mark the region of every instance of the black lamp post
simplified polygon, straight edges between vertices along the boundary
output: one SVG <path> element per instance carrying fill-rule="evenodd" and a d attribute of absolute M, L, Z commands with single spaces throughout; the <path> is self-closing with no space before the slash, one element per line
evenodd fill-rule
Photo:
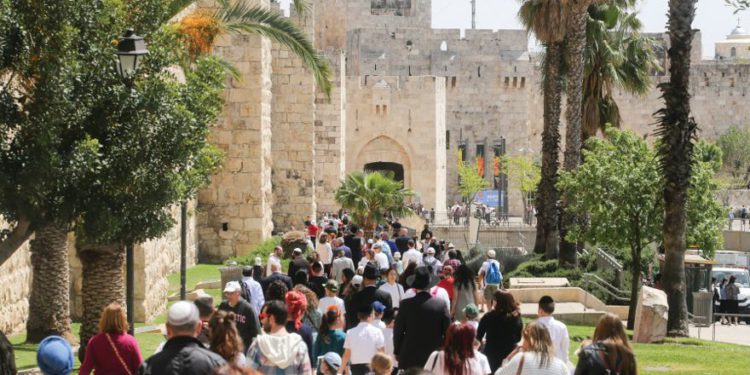
<path fill-rule="evenodd" d="M 119 39 L 117 54 L 118 60 L 117 71 L 129 86 L 133 75 L 142 61 L 143 57 L 148 54 L 147 46 L 143 38 L 136 35 L 133 29 L 128 29 Z M 134 264 L 133 243 L 126 244 L 126 302 L 127 316 L 130 335 L 134 334 Z"/>

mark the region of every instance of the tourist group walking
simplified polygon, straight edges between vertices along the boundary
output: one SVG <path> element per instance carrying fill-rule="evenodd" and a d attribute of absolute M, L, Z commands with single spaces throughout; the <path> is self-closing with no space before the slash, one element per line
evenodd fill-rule
<path fill-rule="evenodd" d="M 538 300 L 538 319 L 523 324 L 518 301 L 503 286 L 502 265 L 494 250 L 487 251 L 477 273 L 464 261 L 462 253 L 451 244 L 436 240 L 426 225 L 420 236 L 411 237 L 398 223 L 381 227 L 368 237 L 358 227 L 332 216 L 317 224 L 306 220 L 310 237 L 308 249 L 295 248 L 286 262 L 283 249 L 277 246 L 264 265 L 258 260 L 255 267 L 244 267 L 241 278 L 223 286 L 224 300 L 215 302 L 211 296 L 175 303 L 168 308 L 164 343 L 145 360 L 134 338 L 126 333 L 128 328 L 123 307 L 116 303 L 103 308 L 98 334 L 89 341 L 79 374 L 189 374 L 350 374 L 354 375 L 427 374 L 445 375 L 530 374 L 568 375 L 573 374 L 636 374 L 635 359 L 620 319 L 606 314 L 600 321 L 591 341 L 579 348 L 577 365 L 570 362 L 570 340 L 566 325 L 555 319 L 555 301 L 547 295 Z M 38 355 L 39 366 L 45 374 L 68 374 L 73 369 L 72 352 L 66 341 L 52 336 L 40 344 Z"/>

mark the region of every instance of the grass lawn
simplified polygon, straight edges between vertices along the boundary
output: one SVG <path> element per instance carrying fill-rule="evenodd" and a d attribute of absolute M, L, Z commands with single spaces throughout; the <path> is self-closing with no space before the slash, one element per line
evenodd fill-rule
<path fill-rule="evenodd" d="M 695 339 L 670 339 L 660 344 L 634 344 L 640 374 L 645 375 L 670 374 L 693 375 L 744 375 L 750 373 L 750 346 L 718 343 Z M 10 338 L 15 350 L 17 366 L 21 369 L 36 367 L 36 345 L 24 343 L 25 333 Z M 221 265 L 198 265 L 188 269 L 187 280 L 188 291 L 200 281 L 216 280 L 220 278 L 218 270 Z M 575 352 L 582 340 L 590 338 L 593 332 L 593 327 L 581 326 L 568 326 L 571 339 L 570 359 L 573 363 L 577 363 Z M 136 335 L 143 356 L 148 358 L 165 338 L 159 333 L 142 333 Z M 170 293 L 179 291 L 179 274 L 168 275 L 170 286 Z M 220 289 L 205 291 L 214 296 L 216 303 L 220 301 Z M 147 325 L 154 325 L 163 323 L 165 319 L 164 315 L 160 315 Z M 72 327 L 77 336 L 80 325 L 76 323 Z M 76 367 L 80 366 L 76 361 Z"/>

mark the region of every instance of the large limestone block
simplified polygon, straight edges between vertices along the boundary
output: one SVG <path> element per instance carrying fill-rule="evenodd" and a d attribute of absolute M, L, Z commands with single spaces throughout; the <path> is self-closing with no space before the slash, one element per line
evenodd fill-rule
<path fill-rule="evenodd" d="M 668 305 L 666 293 L 658 289 L 643 286 L 638 297 L 639 301 L 637 306 L 633 338 L 634 341 L 640 343 L 650 343 L 663 341 L 667 333 Z"/>

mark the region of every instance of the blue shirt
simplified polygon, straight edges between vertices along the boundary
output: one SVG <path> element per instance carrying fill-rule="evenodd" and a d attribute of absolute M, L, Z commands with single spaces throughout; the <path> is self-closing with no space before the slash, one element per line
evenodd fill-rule
<path fill-rule="evenodd" d="M 262 287 L 258 282 L 251 277 L 243 277 L 243 281 L 246 285 L 250 292 L 250 301 L 248 301 L 251 305 L 257 314 L 259 314 L 263 305 L 264 305 L 265 301 Z"/>
<path fill-rule="evenodd" d="M 316 338 L 314 346 L 314 358 L 324 355 L 329 352 L 335 352 L 341 356 L 343 356 L 344 350 L 344 342 L 347 335 L 341 330 L 334 330 L 329 333 L 328 339 L 328 343 L 324 342 L 320 334 Z"/>

